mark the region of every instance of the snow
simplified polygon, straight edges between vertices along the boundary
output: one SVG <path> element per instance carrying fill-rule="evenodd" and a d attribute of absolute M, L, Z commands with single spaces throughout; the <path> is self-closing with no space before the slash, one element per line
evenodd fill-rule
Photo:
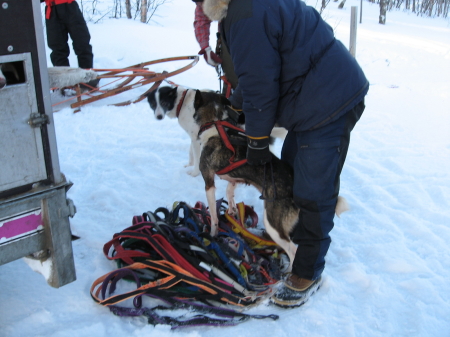
<path fill-rule="evenodd" d="M 248 312 L 252 314 L 278 314 L 280 320 L 251 320 L 234 327 L 198 327 L 172 331 L 165 325 L 149 326 L 143 318 L 120 318 L 91 300 L 89 290 L 94 280 L 116 267 L 102 255 L 102 246 L 117 232 L 131 225 L 132 217 L 161 206 L 170 207 L 176 201 L 185 201 L 192 205 L 197 201 L 206 202 L 202 177 L 190 177 L 184 165 L 188 162 L 189 138 L 174 120 L 156 121 L 145 101 L 124 108 L 107 105 L 138 97 L 139 89 L 85 106 L 77 114 L 67 107 L 54 114 L 61 170 L 74 185 L 67 193 L 77 206 L 77 213 L 71 221 L 72 232 L 82 238 L 72 243 L 78 280 L 58 289 L 52 288 L 21 259 L 0 267 L 0 336 L 69 336 L 178 336 L 189 337 L 262 336 L 450 336 L 450 330 L 450 143 L 450 28 L 448 20 L 426 18 L 402 11 L 387 12 L 386 25 L 378 25 L 379 9 L 377 5 L 364 2 L 362 24 L 358 24 L 356 56 L 371 83 L 364 114 L 352 133 L 351 145 L 341 178 L 341 194 L 347 198 L 352 210 L 335 219 L 335 227 L 331 233 L 333 242 L 327 255 L 323 286 L 303 307 L 287 310 L 270 305 L 266 301 Z M 192 29 L 194 2 L 175 0 L 162 6 L 156 21 L 149 25 L 123 19 L 107 19 L 99 24 L 89 24 L 95 56 L 95 68 L 121 68 L 142 62 L 177 56 L 195 55 L 199 49 Z M 170 79 L 178 84 L 194 88 L 219 89 L 216 72 L 201 59 L 195 67 Z M 331 2 L 323 15 L 335 30 L 338 38 L 348 46 L 351 6 L 360 6 L 360 1 L 348 0 L 342 10 L 337 9 L 337 3 Z M 254 206 L 261 218 L 262 205 L 257 190 L 242 186 L 236 190 L 236 200 Z M 154 71 L 171 70 L 187 64 L 183 61 L 156 65 Z M 218 180 L 217 197 L 225 197 L 225 183 Z M 275 149 L 279 153 L 282 142 L 276 142 Z M 210 44 L 215 45 L 213 31 Z M 77 65 L 72 53 L 71 64 Z"/>

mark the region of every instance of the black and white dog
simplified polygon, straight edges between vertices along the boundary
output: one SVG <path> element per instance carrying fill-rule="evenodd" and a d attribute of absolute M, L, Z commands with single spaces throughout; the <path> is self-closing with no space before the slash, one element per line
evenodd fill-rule
<path fill-rule="evenodd" d="M 191 123 L 198 118 L 194 105 L 196 89 L 189 89 L 181 86 L 175 87 L 163 86 L 147 95 L 148 101 L 154 112 L 155 117 L 160 121 L 166 116 L 170 118 L 177 118 L 180 125 L 188 134 L 191 139 L 191 143 L 189 155 L 189 163 L 184 167 L 193 166 L 193 169 L 187 173 L 195 177 L 200 174 L 199 166 L 200 152 L 200 144 L 198 136 L 199 128 L 198 123 Z M 231 106 L 230 102 L 222 95 L 216 93 L 210 90 L 202 90 L 201 93 L 207 93 L 210 100 L 214 101 L 217 106 Z M 287 133 L 286 129 L 279 127 L 275 127 L 270 135 L 274 138 L 279 138 L 284 139 Z M 223 119 L 230 118 L 229 113 L 234 112 L 228 108 L 224 113 Z M 232 117 L 238 122 L 241 128 L 245 128 L 243 122 L 235 116 Z"/>
<path fill-rule="evenodd" d="M 297 247 L 290 239 L 290 233 L 297 223 L 299 210 L 293 200 L 293 170 L 288 164 L 282 161 L 273 154 L 271 164 L 256 166 L 244 164 L 222 174 L 222 170 L 230 165 L 230 157 L 232 153 L 229 147 L 229 142 L 234 146 L 234 161 L 238 162 L 246 159 L 247 143 L 245 134 L 239 132 L 230 134 L 228 144 L 222 139 L 214 122 L 228 119 L 227 110 L 228 100 L 223 99 L 221 95 L 211 92 L 180 88 L 168 89 L 161 88 L 158 92 L 148 95 L 149 102 L 154 111 L 157 118 L 161 119 L 166 115 L 179 118 L 180 125 L 190 134 L 193 142 L 198 144 L 200 156 L 199 161 L 199 169 L 205 182 L 206 197 L 211 217 L 211 235 L 217 235 L 219 222 L 217 214 L 214 179 L 216 175 L 228 182 L 226 194 L 230 214 L 235 214 L 236 208 L 234 193 L 237 183 L 242 183 L 256 187 L 264 199 L 264 224 L 266 231 L 270 236 L 286 253 L 291 261 L 287 271 L 291 270 Z M 336 209 L 338 215 L 347 210 L 348 206 L 344 198 L 339 197 Z M 183 117 L 181 111 L 186 114 Z M 165 99 L 170 96 L 170 100 Z"/>
<path fill-rule="evenodd" d="M 166 86 L 150 92 L 147 96 L 150 107 L 153 109 L 155 117 L 159 120 L 162 120 L 166 116 L 170 118 L 177 118 L 180 125 L 187 133 L 191 137 L 191 142 L 189 156 L 189 163 L 184 167 L 193 166 L 192 170 L 187 172 L 192 176 L 198 176 L 200 173 L 199 167 L 200 151 L 200 143 L 198 138 L 198 134 L 200 129 L 199 125 L 195 123 L 196 113 L 194 106 L 194 101 L 196 93 L 196 90 L 179 86 L 177 87 L 172 87 Z M 225 97 L 217 94 L 217 100 L 219 101 L 223 99 L 227 101 Z"/>

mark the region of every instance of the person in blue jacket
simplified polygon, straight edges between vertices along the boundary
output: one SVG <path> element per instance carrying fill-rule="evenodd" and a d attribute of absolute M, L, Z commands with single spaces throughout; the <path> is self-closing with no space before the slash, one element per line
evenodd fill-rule
<path fill-rule="evenodd" d="M 203 0 L 203 11 L 211 20 L 220 22 L 220 31 L 231 55 L 242 96 L 248 142 L 247 160 L 250 165 L 261 165 L 270 161 L 269 136 L 275 123 L 287 129 L 288 133 L 283 144 L 281 158 L 290 164 L 294 171 L 294 201 L 300 209 L 298 223 L 291 234 L 292 240 L 298 246 L 291 272 L 271 299 L 273 303 L 285 307 L 293 307 L 301 305 L 320 287 L 325 263 L 325 257 L 331 242 L 329 234 L 332 229 L 340 183 L 340 176 L 349 145 L 350 133 L 365 109 L 364 98 L 368 91 L 369 84 L 361 68 L 342 43 L 335 38 L 332 28 L 324 21 L 316 10 L 299 0 Z"/>

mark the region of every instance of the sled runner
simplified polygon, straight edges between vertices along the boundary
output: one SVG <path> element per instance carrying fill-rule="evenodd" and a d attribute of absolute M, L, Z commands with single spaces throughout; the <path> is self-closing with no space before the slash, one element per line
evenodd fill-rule
<path fill-rule="evenodd" d="M 199 57 L 197 56 L 184 56 L 167 58 L 151 61 L 141 63 L 120 69 L 93 69 L 88 71 L 94 72 L 98 76 L 89 79 L 97 78 L 96 79 L 104 80 L 100 82 L 101 86 L 97 88 L 92 87 L 88 84 L 84 82 L 74 84 L 71 89 L 75 91 L 75 95 L 67 99 L 52 105 L 54 107 L 60 104 L 76 99 L 76 102 L 70 104 L 70 108 L 77 109 L 73 112 L 79 111 L 79 108 L 90 103 L 94 102 L 120 94 L 126 91 L 138 88 L 147 85 L 153 84 L 150 88 L 133 100 L 129 100 L 111 105 L 118 106 L 125 106 L 142 101 L 148 93 L 158 88 L 162 81 L 170 77 L 181 73 L 193 67 L 198 63 Z M 170 72 L 164 71 L 160 73 L 154 72 L 148 69 L 148 66 L 173 61 L 182 61 L 184 60 L 193 60 L 189 64 L 180 68 Z M 50 73 L 50 83 L 58 83 L 58 81 L 53 81 Z M 83 93 L 81 89 L 81 85 L 88 89 Z M 54 90 L 64 88 L 58 87 L 53 87 Z M 86 78 L 91 74 L 87 73 Z"/>

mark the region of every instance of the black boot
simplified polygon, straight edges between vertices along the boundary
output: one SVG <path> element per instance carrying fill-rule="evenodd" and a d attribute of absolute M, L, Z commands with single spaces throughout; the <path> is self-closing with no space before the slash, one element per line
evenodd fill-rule
<path fill-rule="evenodd" d="M 99 87 L 98 86 L 100 79 L 95 79 L 85 83 L 81 83 L 80 85 L 80 89 L 82 93 L 89 92 L 94 90 Z"/>

